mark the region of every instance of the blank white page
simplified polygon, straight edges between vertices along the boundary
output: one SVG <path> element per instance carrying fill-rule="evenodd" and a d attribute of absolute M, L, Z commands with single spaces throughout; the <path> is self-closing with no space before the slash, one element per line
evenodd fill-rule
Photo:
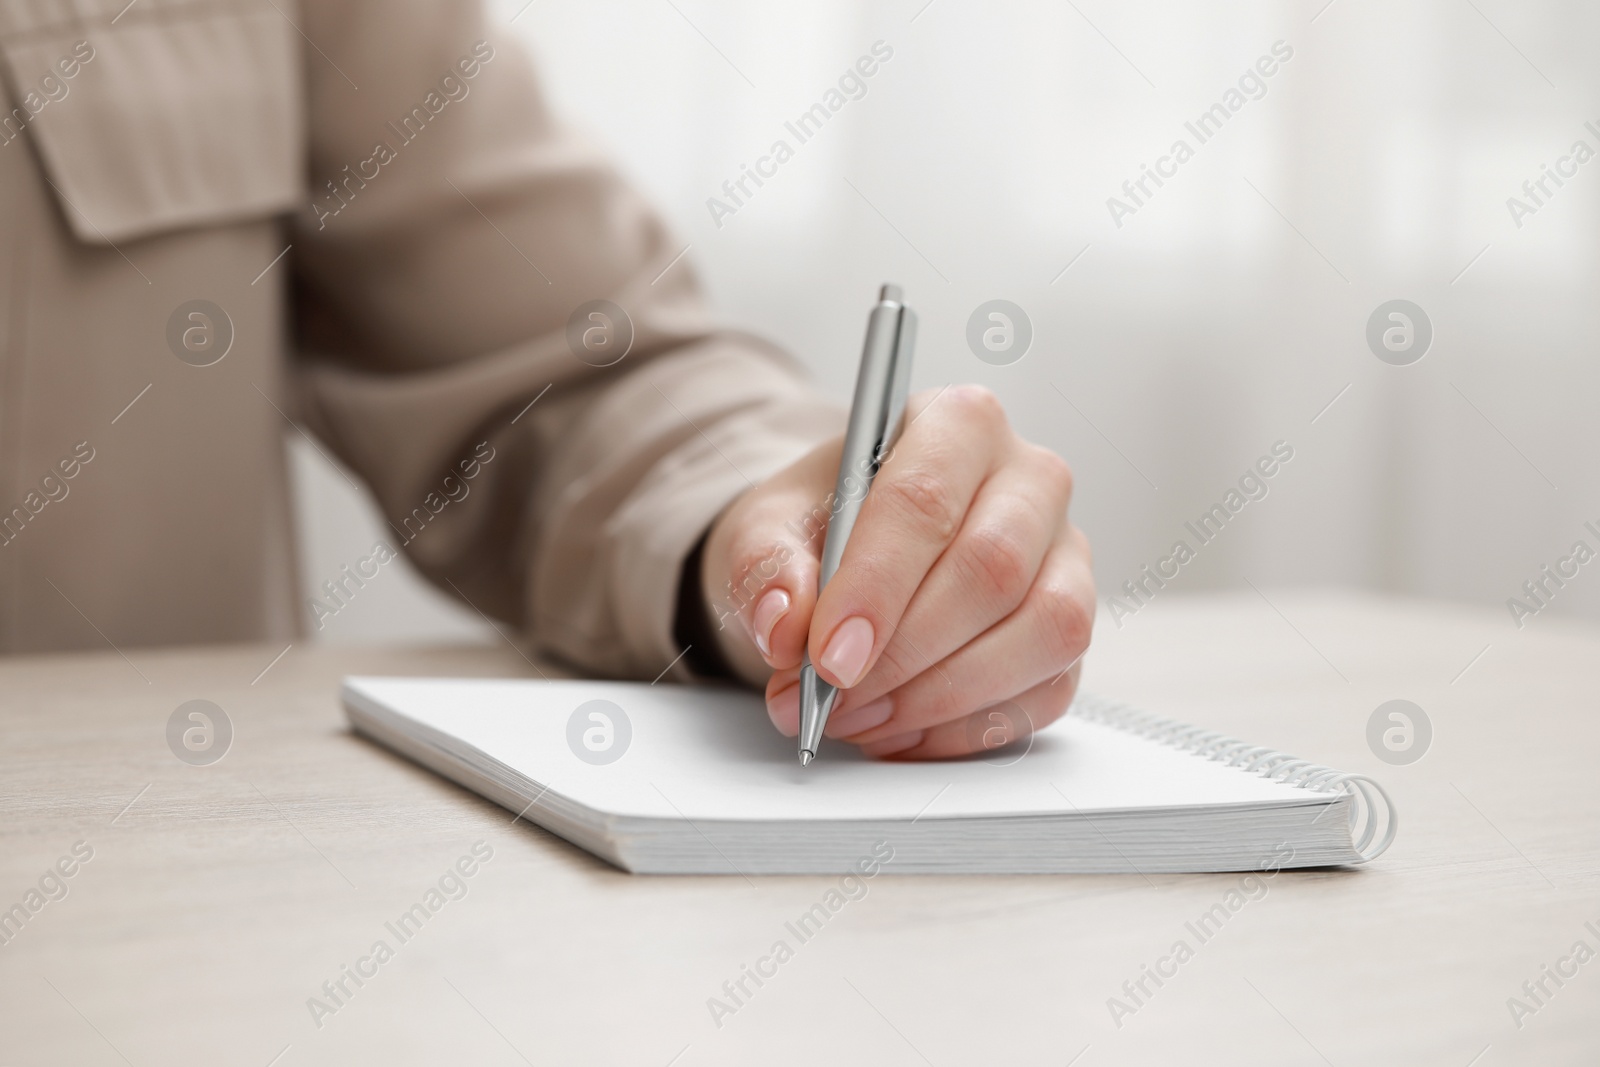
<path fill-rule="evenodd" d="M 933 762 L 887 762 L 864 759 L 851 746 L 828 742 L 809 768 L 798 765 L 795 741 L 777 734 L 756 694 L 719 688 L 584 681 L 358 677 L 346 679 L 345 699 L 371 711 L 384 711 L 458 739 L 558 794 L 599 812 L 626 817 L 740 821 L 900 819 L 1198 808 L 1323 805 L 1337 798 L 1276 782 L 1069 714 L 1037 735 L 1029 749 L 999 749 L 984 758 Z M 598 698 L 621 706 L 632 725 L 631 743 L 618 761 L 597 767 L 580 760 L 567 745 L 567 721 L 578 706 Z"/>

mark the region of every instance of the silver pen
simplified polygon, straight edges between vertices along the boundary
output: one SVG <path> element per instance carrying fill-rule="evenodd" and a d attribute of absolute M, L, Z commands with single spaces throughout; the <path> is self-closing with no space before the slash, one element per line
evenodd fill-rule
<path fill-rule="evenodd" d="M 894 446 L 903 425 L 917 323 L 916 314 L 903 303 L 901 288 L 885 283 L 869 318 L 859 371 L 821 557 L 818 594 L 836 572 L 865 497 L 880 466 Z M 802 663 L 800 682 L 799 760 L 804 767 L 814 759 L 839 690 L 819 677 L 807 654 Z"/>

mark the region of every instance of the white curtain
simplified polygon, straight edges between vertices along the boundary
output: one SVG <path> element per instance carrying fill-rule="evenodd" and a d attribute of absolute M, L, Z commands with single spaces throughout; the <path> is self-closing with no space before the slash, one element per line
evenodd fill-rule
<path fill-rule="evenodd" d="M 738 3 L 728 0 L 602 0 L 581 5 L 503 0 L 502 14 L 537 53 L 556 108 L 603 143 L 667 215 L 727 316 L 789 346 L 840 398 L 848 395 L 866 309 L 879 282 L 898 281 L 922 317 L 916 384 L 981 381 L 1002 395 L 1020 431 L 1068 456 L 1077 473 L 1076 518 L 1094 541 L 1101 594 L 1113 593 L 1185 539 L 1197 551 L 1157 595 L 1225 586 L 1342 585 L 1469 601 L 1510 614 L 1505 602 L 1582 540 L 1600 550 L 1600 472 L 1597 259 L 1600 158 L 1577 163 L 1575 141 L 1600 153 L 1596 63 L 1600 9 L 1569 0 L 1531 6 L 1504 1 L 1117 4 L 1108 0 Z M 1013 300 L 1032 320 L 1033 345 L 1018 363 L 991 367 L 968 350 L 966 320 L 982 301 Z M 1368 316 L 1396 297 L 1419 304 L 1433 326 L 1430 350 L 1408 367 L 1381 363 L 1366 343 Z M 1185 531 L 1280 441 L 1294 453 L 1209 544 Z M 1600 615 L 1600 561 L 1545 596 L 1540 613 Z M 841 105 L 803 143 L 788 129 L 878 45 L 872 75 L 844 82 Z M 759 187 L 748 178 L 732 215 L 708 207 L 781 140 L 794 151 Z M 1219 103 L 1227 116 L 1197 130 L 1187 128 Z M 1165 160 L 1182 138 L 1193 157 Z"/>

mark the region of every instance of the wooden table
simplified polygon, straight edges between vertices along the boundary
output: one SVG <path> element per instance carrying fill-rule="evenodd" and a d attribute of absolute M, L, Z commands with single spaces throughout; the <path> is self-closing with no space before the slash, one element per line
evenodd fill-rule
<path fill-rule="evenodd" d="M 23 903 L 43 879 L 52 894 L 0 947 L 0 1065 L 609 1064 L 1183 1064 L 1593 1064 L 1600 1061 L 1600 961 L 1568 957 L 1578 940 L 1600 952 L 1600 631 L 1541 615 L 1519 633 L 1503 612 L 1360 596 L 1267 591 L 1267 596 L 1167 597 L 1117 628 L 1103 617 L 1086 675 L 1090 687 L 1383 781 L 1402 813 L 1398 844 L 1367 869 L 1280 873 L 1169 978 L 1114 1020 L 1109 998 L 1133 1005 L 1126 992 L 1241 876 L 880 877 L 718 1023 L 708 1009 L 832 884 L 831 878 L 644 878 L 625 875 L 348 732 L 335 697 L 342 673 L 529 674 L 513 649 L 290 649 L 253 647 L 11 659 L 0 668 L 0 909 Z M 1388 767 L 1367 749 L 1366 722 L 1379 703 L 1398 696 L 1417 702 L 1433 721 L 1433 746 L 1418 763 Z M 191 767 L 168 749 L 166 722 L 178 704 L 198 697 L 223 707 L 236 733 L 221 762 Z M 493 853 L 431 919 L 402 944 L 388 928 L 481 841 Z M 1522 987 L 1543 978 L 1547 994 L 1536 1004 Z M 370 953 L 380 938 L 394 949 L 381 964 Z M 1557 987 L 1543 967 L 1577 971 Z M 344 980 L 336 1002 L 323 987 Z"/>

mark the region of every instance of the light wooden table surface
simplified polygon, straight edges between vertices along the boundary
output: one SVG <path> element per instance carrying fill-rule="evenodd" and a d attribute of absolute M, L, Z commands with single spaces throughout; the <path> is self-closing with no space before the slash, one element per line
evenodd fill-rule
<path fill-rule="evenodd" d="M 1541 616 L 1519 632 L 1502 612 L 1346 595 L 1268 592 L 1158 602 L 1117 629 L 1103 618 L 1085 675 L 1091 688 L 1383 781 L 1402 813 L 1398 843 L 1368 869 L 1282 873 L 1202 945 L 1184 927 L 1222 898 L 1241 876 L 879 877 L 717 1026 L 706 1006 L 836 882 L 833 878 L 639 878 L 620 873 L 472 795 L 351 735 L 335 700 L 342 673 L 529 674 L 514 650 L 294 649 L 258 678 L 280 649 L 257 647 L 0 660 L 0 909 L 20 903 L 75 846 L 93 853 L 0 949 L 0 1065 L 611 1064 L 1125 1064 L 1540 1065 L 1600 1063 L 1600 959 L 1560 963 L 1580 940 L 1600 952 L 1600 631 Z M 1399 696 L 1419 703 L 1435 727 L 1431 750 L 1416 764 L 1388 767 L 1367 750 L 1366 721 L 1377 704 Z M 180 702 L 214 700 L 235 726 L 230 752 L 213 766 L 186 766 L 167 748 L 166 720 Z M 479 841 L 494 851 L 453 899 L 403 945 L 386 928 Z M 1107 1003 L 1183 937 L 1195 954 L 1118 1027 Z M 388 960 L 317 1024 L 307 1002 L 382 939 L 398 946 Z M 1535 1003 L 1522 991 L 1547 965 L 1577 972 Z M 1508 997 L 1535 1009 L 1513 1019 Z"/>

